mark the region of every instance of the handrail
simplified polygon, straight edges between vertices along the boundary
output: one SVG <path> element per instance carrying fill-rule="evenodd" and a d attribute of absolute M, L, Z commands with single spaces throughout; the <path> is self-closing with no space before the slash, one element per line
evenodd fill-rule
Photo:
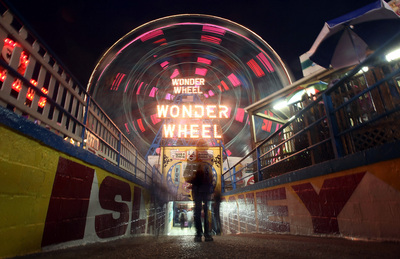
<path fill-rule="evenodd" d="M 0 105 L 56 133 L 75 146 L 85 149 L 105 159 L 116 166 L 130 173 L 148 185 L 153 184 L 153 178 L 157 179 L 161 175 L 158 169 L 152 167 L 137 149 L 94 100 L 90 96 L 82 86 L 68 71 L 61 66 L 57 58 L 52 55 L 23 24 L 14 25 L 19 22 L 7 8 L 0 18 L 0 48 L 9 50 L 11 56 L 0 56 Z"/>
<path fill-rule="evenodd" d="M 386 137 L 377 144 L 370 143 L 362 139 L 363 131 L 373 134 L 379 131 L 383 132 L 388 125 L 381 126 L 377 123 L 391 124 L 392 121 L 398 121 L 400 108 L 400 85 L 390 85 L 396 83 L 393 79 L 400 76 L 400 61 L 389 63 L 382 61 L 382 55 L 400 43 L 400 32 L 362 62 L 349 71 L 331 87 L 318 96 L 314 96 L 314 100 L 305 100 L 299 105 L 303 108 L 298 112 L 276 131 L 259 143 L 245 156 L 223 173 L 225 191 L 238 188 L 237 183 L 254 175 L 260 181 L 311 165 L 355 153 L 377 145 L 383 144 L 397 139 L 398 125 L 394 124 L 389 126 L 393 134 Z M 253 162 L 237 170 L 247 158 L 253 158 Z M 251 173 L 237 178 L 237 174 L 247 170 Z M 370 66 L 369 72 L 359 73 L 364 66 Z M 289 145 L 294 150 L 288 150 L 286 145 Z M 362 107 L 362 102 L 369 104 Z M 398 98 L 391 92 L 397 93 Z M 322 109 L 322 113 L 315 112 Z M 317 136 L 320 132 L 322 136 Z"/>

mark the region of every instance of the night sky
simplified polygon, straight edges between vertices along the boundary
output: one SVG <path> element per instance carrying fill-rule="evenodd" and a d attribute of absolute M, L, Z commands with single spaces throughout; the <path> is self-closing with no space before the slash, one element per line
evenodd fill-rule
<path fill-rule="evenodd" d="M 29 27 L 50 49 L 53 53 L 76 78 L 85 87 L 94 68 L 103 53 L 114 43 L 128 32 L 145 23 L 166 16 L 185 13 L 191 13 L 215 15 L 238 23 L 253 31 L 265 40 L 279 55 L 292 73 L 296 80 L 302 77 L 299 56 L 309 50 L 326 21 L 330 20 L 374 1 L 375 0 L 313 0 L 297 1 L 293 0 L 233 1 L 220 0 L 186 1 L 147 0 L 145 1 L 131 0 L 13 0 L 5 2 L 15 9 Z"/>

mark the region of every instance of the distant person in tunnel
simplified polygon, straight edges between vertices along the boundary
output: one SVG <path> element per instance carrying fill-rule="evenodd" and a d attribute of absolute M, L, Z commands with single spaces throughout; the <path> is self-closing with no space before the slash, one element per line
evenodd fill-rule
<path fill-rule="evenodd" d="M 193 199 L 195 203 L 194 218 L 196 231 L 195 242 L 202 242 L 202 234 L 205 238 L 205 241 L 214 241 L 210 234 L 208 215 L 208 205 L 210 201 L 213 189 L 212 180 L 212 171 L 211 166 L 207 163 L 200 163 L 200 161 L 197 165 L 196 170 L 194 177 L 191 181 L 192 185 L 192 193 Z M 197 147 L 208 147 L 206 140 L 201 140 L 197 143 Z M 202 208 L 204 212 L 204 233 L 203 230 L 201 216 Z"/>

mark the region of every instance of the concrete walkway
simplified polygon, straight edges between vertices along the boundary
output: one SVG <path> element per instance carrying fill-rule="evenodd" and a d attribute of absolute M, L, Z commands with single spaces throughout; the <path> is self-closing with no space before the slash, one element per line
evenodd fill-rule
<path fill-rule="evenodd" d="M 333 258 L 399 258 L 400 252 L 400 243 L 355 241 L 339 238 L 327 238 L 266 234 L 242 234 L 238 235 L 227 235 L 214 237 L 214 242 L 208 242 L 194 243 L 192 235 L 178 236 L 144 237 L 127 238 L 104 243 L 93 244 L 74 248 L 65 249 L 26 256 L 19 258 L 55 258 L 59 259 L 74 258 L 92 259 L 93 258 L 143 258 L 322 258 L 326 259 Z"/>

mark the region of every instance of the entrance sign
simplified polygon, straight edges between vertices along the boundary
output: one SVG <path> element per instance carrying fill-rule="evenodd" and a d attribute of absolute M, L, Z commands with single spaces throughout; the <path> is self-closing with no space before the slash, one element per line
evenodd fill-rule
<path fill-rule="evenodd" d="M 184 180 L 184 171 L 189 164 L 205 163 L 209 164 L 212 169 L 213 181 L 214 190 L 221 191 L 222 165 L 222 147 L 194 147 L 178 146 L 171 147 L 165 146 L 161 148 L 161 167 L 164 183 L 166 183 L 168 190 L 175 198 L 177 200 L 185 201 L 192 200 L 190 184 Z M 186 159 L 182 158 L 186 155 Z"/>

